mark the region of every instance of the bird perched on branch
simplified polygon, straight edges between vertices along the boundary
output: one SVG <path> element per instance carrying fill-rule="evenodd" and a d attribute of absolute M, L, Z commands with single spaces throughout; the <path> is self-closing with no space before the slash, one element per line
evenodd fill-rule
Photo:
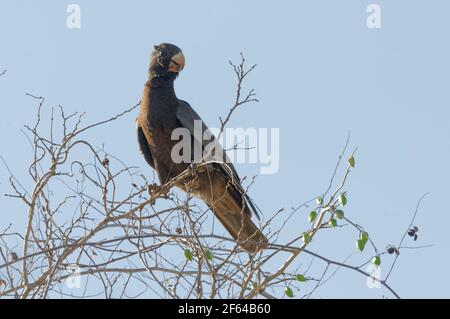
<path fill-rule="evenodd" d="M 202 120 L 188 103 L 177 98 L 174 88 L 174 82 L 178 75 L 185 65 L 185 58 L 181 50 L 175 45 L 164 43 L 154 47 L 151 57 L 147 82 L 144 87 L 144 91 L 137 120 L 137 131 L 140 150 L 148 164 L 156 170 L 161 184 L 166 183 L 192 167 L 196 147 L 200 147 L 202 151 L 215 139 L 209 131 L 207 126 L 202 122 L 200 128 L 202 135 L 195 134 L 195 122 Z M 252 254 L 268 247 L 268 240 L 251 220 L 252 212 L 259 218 L 257 209 L 243 188 L 239 177 L 234 167 L 229 161 L 219 143 L 215 143 L 214 154 L 223 153 L 223 161 L 209 161 L 203 158 L 196 171 L 190 178 L 176 183 L 177 187 L 198 197 L 206 203 L 230 234 L 243 249 Z M 190 161 L 180 161 L 173 158 L 173 148 L 179 142 L 171 137 L 175 129 L 186 129 L 190 136 Z M 205 141 L 202 137 L 209 134 L 210 140 Z"/>

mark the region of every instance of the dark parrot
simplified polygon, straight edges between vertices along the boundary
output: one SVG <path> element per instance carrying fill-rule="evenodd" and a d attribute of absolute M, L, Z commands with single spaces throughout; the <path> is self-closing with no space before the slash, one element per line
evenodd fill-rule
<path fill-rule="evenodd" d="M 162 184 L 166 183 L 186 170 L 192 168 L 191 162 L 180 162 L 172 160 L 172 149 L 179 141 L 172 139 L 172 133 L 175 129 L 184 128 L 190 133 L 192 151 L 194 155 L 195 142 L 203 151 L 211 141 L 204 141 L 194 134 L 194 121 L 201 121 L 199 116 L 188 103 L 177 98 L 174 88 L 174 81 L 185 64 L 185 59 L 181 50 L 175 45 L 164 43 L 154 47 L 151 57 L 147 82 L 146 82 L 137 120 L 137 131 L 140 150 L 148 164 L 155 169 Z M 176 186 L 191 193 L 205 202 L 230 234 L 242 248 L 248 252 L 254 253 L 268 247 L 268 240 L 251 220 L 252 212 L 258 217 L 258 211 L 253 203 L 242 187 L 240 178 L 219 144 L 215 150 L 223 153 L 225 161 L 210 161 L 205 165 L 200 165 L 189 181 L 179 182 Z M 209 128 L 202 122 L 201 131 L 209 133 Z M 213 141 L 215 137 L 210 134 Z"/>

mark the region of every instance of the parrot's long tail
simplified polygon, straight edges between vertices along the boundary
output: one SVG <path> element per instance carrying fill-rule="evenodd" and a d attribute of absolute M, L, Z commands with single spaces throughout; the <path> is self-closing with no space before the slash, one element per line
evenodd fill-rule
<path fill-rule="evenodd" d="M 183 189 L 202 199 L 209 207 L 230 234 L 243 249 L 250 253 L 256 253 L 268 247 L 269 243 L 267 239 L 257 226 L 253 222 L 251 218 L 253 213 L 258 216 L 257 208 L 246 194 L 238 181 L 232 179 L 226 174 L 224 174 L 220 166 L 212 166 L 198 171 L 196 177 L 183 184 L 178 186 Z"/>
<path fill-rule="evenodd" d="M 238 244 L 241 247 L 249 253 L 255 253 L 267 248 L 269 243 L 266 237 L 252 221 L 249 213 L 247 212 L 248 208 L 239 203 L 236 202 L 231 194 L 227 191 L 222 198 L 214 203 L 209 205 L 211 209 L 219 220 Z"/>

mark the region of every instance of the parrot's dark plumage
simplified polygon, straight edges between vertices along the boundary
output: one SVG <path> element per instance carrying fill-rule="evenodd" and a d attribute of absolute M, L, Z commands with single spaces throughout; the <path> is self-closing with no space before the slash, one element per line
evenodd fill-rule
<path fill-rule="evenodd" d="M 155 47 L 151 57 L 148 80 L 145 85 L 139 113 L 137 120 L 137 131 L 140 150 L 148 164 L 155 169 L 162 184 L 167 182 L 190 167 L 190 163 L 177 163 L 172 160 L 172 147 L 180 141 L 171 139 L 173 130 L 180 128 L 187 128 L 192 135 L 192 149 L 197 142 L 202 149 L 210 141 L 196 140 L 194 132 L 194 120 L 202 120 L 188 103 L 177 98 L 174 89 L 174 82 L 179 72 L 184 68 L 185 59 L 181 50 L 175 45 L 164 43 Z M 204 201 L 231 235 L 243 249 L 251 253 L 254 253 L 268 247 L 268 240 L 251 220 L 252 213 L 258 216 L 257 209 L 242 187 L 239 177 L 234 167 L 224 155 L 225 162 L 213 162 L 204 166 L 200 166 L 195 175 L 189 183 L 183 182 L 176 186 L 195 195 Z M 207 127 L 203 122 L 202 127 L 203 132 L 209 131 Z M 219 145 L 216 149 L 225 154 Z"/>

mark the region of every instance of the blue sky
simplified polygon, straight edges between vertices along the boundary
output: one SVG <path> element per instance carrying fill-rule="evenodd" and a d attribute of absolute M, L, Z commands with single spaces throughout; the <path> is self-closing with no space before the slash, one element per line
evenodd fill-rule
<path fill-rule="evenodd" d="M 228 64 L 229 59 L 238 60 L 240 51 L 244 52 L 249 62 L 259 64 L 248 80 L 248 86 L 255 89 L 261 102 L 240 109 L 229 126 L 280 128 L 280 168 L 277 174 L 259 176 L 251 194 L 268 217 L 281 208 L 295 206 L 319 194 L 326 188 L 338 156 L 351 130 L 351 148 L 358 147 L 357 166 L 348 182 L 349 204 L 346 213 L 368 229 L 380 248 L 399 241 L 420 196 L 431 192 L 422 204 L 417 223 L 420 229 L 419 244 L 434 244 L 430 249 L 403 251 L 391 282 L 402 297 L 450 297 L 448 270 L 450 241 L 447 232 L 450 222 L 448 207 L 450 171 L 450 107 L 450 45 L 448 41 L 450 2 L 442 0 L 354 1 L 337 0 L 291 1 L 118 1 L 42 1 L 4 0 L 0 4 L 0 71 L 7 68 L 7 72 L 0 80 L 0 153 L 17 176 L 25 179 L 30 153 L 21 128 L 34 120 L 36 103 L 24 94 L 29 93 L 46 97 L 48 105 L 63 105 L 68 111 L 85 111 L 90 122 L 101 120 L 139 102 L 146 75 L 149 55 L 154 44 L 169 42 L 181 47 L 186 57 L 186 67 L 176 82 L 176 95 L 190 103 L 210 126 L 216 126 L 233 101 L 234 79 Z M 89 138 L 98 146 L 104 144 L 107 149 L 130 165 L 140 166 L 146 175 L 152 174 L 137 149 L 133 114 L 95 133 Z M 318 291 L 319 297 L 380 297 L 385 292 L 366 288 L 364 278 L 342 270 L 332 281 Z M 337 237 L 327 234 L 313 247 L 317 251 L 342 258 L 355 251 L 353 234 Z M 0 228 L 12 222 L 20 225 L 26 216 L 15 201 L 1 197 Z M 74 2 L 81 6 L 81 30 L 66 28 L 66 6 Z M 382 11 L 382 29 L 368 29 L 366 7 L 372 3 L 380 4 Z M 8 192 L 8 172 L 0 164 L 0 194 Z M 238 165 L 240 175 L 258 174 L 259 165 Z"/>

